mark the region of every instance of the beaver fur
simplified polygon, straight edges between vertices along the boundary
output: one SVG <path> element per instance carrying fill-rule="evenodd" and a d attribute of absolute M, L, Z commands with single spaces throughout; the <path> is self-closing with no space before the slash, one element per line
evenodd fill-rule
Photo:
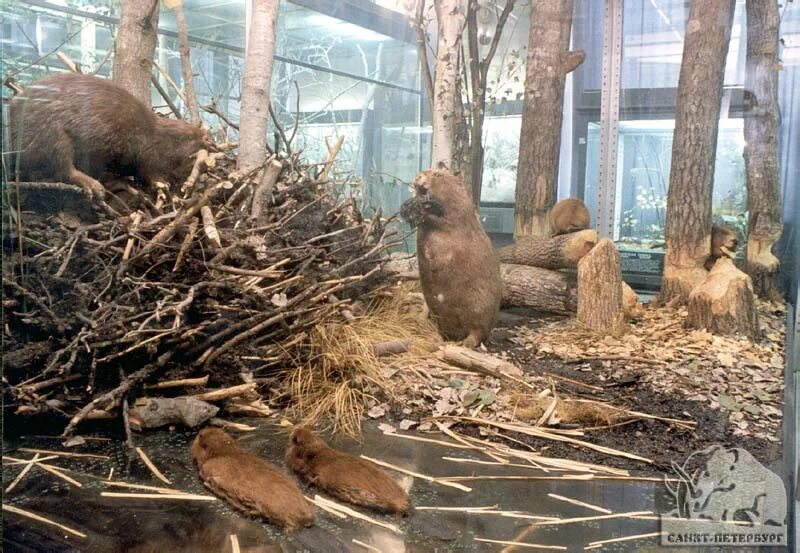
<path fill-rule="evenodd" d="M 415 196 L 406 202 L 401 210 L 401 215 L 411 224 L 417 227 L 417 253 L 421 285 L 426 302 L 443 336 L 450 341 L 463 340 L 463 346 L 474 348 L 487 339 L 497 320 L 502 293 L 502 284 L 499 265 L 499 258 L 482 226 L 477 213 L 463 183 L 459 178 L 444 172 L 429 170 L 420 173 L 415 180 Z"/>
<path fill-rule="evenodd" d="M 9 107 L 10 125 L 10 150 L 18 152 L 20 179 L 27 180 L 61 181 L 81 185 L 94 195 L 104 196 L 105 190 L 99 182 L 115 177 L 133 177 L 147 186 L 158 180 L 176 184 L 184 181 L 190 173 L 197 150 L 214 147 L 207 132 L 186 122 L 159 116 L 125 90 L 108 79 L 73 73 L 62 73 L 48 76 L 30 85 L 11 100 Z"/>
<path fill-rule="evenodd" d="M 409 497 L 398 484 L 375 464 L 362 458 L 347 454 L 331 448 L 319 437 L 306 428 L 300 427 L 293 431 L 286 454 L 286 463 L 288 468 L 293 471 L 303 480 L 318 487 L 337 498 L 350 503 L 371 508 L 381 512 L 407 515 L 411 509 Z"/>
<path fill-rule="evenodd" d="M 551 235 L 555 236 L 583 230 L 590 228 L 590 214 L 587 207 L 582 200 L 575 198 L 567 198 L 556 203 L 549 213 L 549 223 Z"/>
<path fill-rule="evenodd" d="M 261 516 L 281 526 L 288 532 L 310 526 L 315 518 L 312 506 L 303 496 L 294 481 L 286 474 L 263 459 L 246 450 L 221 429 L 210 427 L 200 431 L 192 444 L 192 454 L 197 463 L 199 473 L 204 483 L 211 491 L 225 499 L 237 508 L 247 513 Z"/>

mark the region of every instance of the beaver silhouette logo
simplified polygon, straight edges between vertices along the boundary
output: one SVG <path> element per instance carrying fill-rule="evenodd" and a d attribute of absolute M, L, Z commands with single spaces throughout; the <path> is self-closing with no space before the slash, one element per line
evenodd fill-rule
<path fill-rule="evenodd" d="M 746 450 L 716 445 L 691 454 L 682 465 L 671 463 L 676 476 L 664 480 L 667 491 L 674 503 L 674 509 L 662 515 L 662 545 L 713 545 L 770 546 L 786 544 L 787 497 L 783 482 L 779 476 L 765 467 Z"/>

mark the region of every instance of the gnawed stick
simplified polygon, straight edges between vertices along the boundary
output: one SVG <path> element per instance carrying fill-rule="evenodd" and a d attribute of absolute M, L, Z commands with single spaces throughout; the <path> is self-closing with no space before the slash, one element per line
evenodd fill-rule
<path fill-rule="evenodd" d="M 327 159 L 326 159 L 324 167 L 317 180 L 319 181 L 323 181 L 327 179 L 328 173 L 340 150 L 345 139 L 344 134 L 338 137 L 336 144 L 332 147 L 328 142 L 326 137 L 325 141 L 328 151 Z"/>
<path fill-rule="evenodd" d="M 526 548 L 542 549 L 549 550 L 567 550 L 567 546 L 562 546 L 538 544 L 529 543 L 517 541 L 510 541 L 481 538 L 476 537 L 474 540 L 480 542 Z"/>
<path fill-rule="evenodd" d="M 606 514 L 612 514 L 613 512 L 607 509 L 587 503 L 577 500 L 563 496 L 551 493 L 548 493 L 548 497 L 574 505 L 583 507 L 592 510 Z"/>
<path fill-rule="evenodd" d="M 155 477 L 167 484 L 171 484 L 171 483 L 149 458 L 145 453 L 140 447 L 136 447 L 136 452 L 147 467 Z"/>
<path fill-rule="evenodd" d="M 123 261 L 128 260 L 130 256 L 136 239 L 133 234 L 138 228 L 144 214 L 140 211 L 136 211 L 132 216 L 131 220 L 131 224 L 129 230 L 129 237 L 126 244 L 123 254 Z"/>
<path fill-rule="evenodd" d="M 194 164 L 189 176 L 183 184 L 180 189 L 181 194 L 185 197 L 188 197 L 191 193 L 200 175 L 206 172 L 207 168 L 207 161 L 209 158 L 208 150 L 202 149 L 197 152 Z"/>
<path fill-rule="evenodd" d="M 253 426 L 242 423 L 232 422 L 234 421 L 228 421 L 220 418 L 214 417 L 209 420 L 209 424 L 212 426 L 219 427 L 228 430 L 233 430 L 243 432 L 248 432 L 255 431 L 257 428 Z"/>
<path fill-rule="evenodd" d="M 32 468 L 34 463 L 40 458 L 40 454 L 36 453 L 30 463 L 25 464 L 25 465 L 17 476 L 9 485 L 5 490 L 6 495 L 13 490 L 22 480 Z"/>
<path fill-rule="evenodd" d="M 402 533 L 398 526 L 375 519 L 336 502 L 323 497 L 319 495 L 315 495 L 313 501 L 314 504 L 319 505 L 324 505 L 342 513 L 377 526 L 390 530 L 396 533 Z"/>
<path fill-rule="evenodd" d="M 3 503 L 2 508 L 3 511 L 13 513 L 40 522 L 54 526 L 68 533 L 81 538 L 86 538 L 87 535 L 79 531 L 32 512 L 24 509 Z"/>
<path fill-rule="evenodd" d="M 607 544 L 628 541 L 646 539 L 655 537 L 659 537 L 664 533 L 660 532 L 654 532 L 650 533 L 642 534 L 620 537 L 597 541 L 590 542 L 588 546 L 584 547 L 584 550 L 590 550 L 602 547 L 602 546 Z"/>
<path fill-rule="evenodd" d="M 209 379 L 209 375 L 197 378 L 191 378 L 172 380 L 160 382 L 155 384 L 146 386 L 147 389 L 164 389 L 184 387 L 190 387 L 205 386 Z"/>
<path fill-rule="evenodd" d="M 273 189 L 283 168 L 282 164 L 274 154 L 267 162 L 262 173 L 260 180 L 254 191 L 250 215 L 257 223 L 263 222 L 265 216 L 266 208 L 272 195 Z"/>
<path fill-rule="evenodd" d="M 218 401 L 234 397 L 246 396 L 255 394 L 256 387 L 256 383 L 247 383 L 243 384 L 221 389 L 214 390 L 190 396 L 195 399 L 203 401 Z"/>
<path fill-rule="evenodd" d="M 405 469 L 380 460 L 361 455 L 361 458 L 372 462 L 380 466 L 408 475 L 436 484 L 461 490 L 467 492 L 471 492 L 472 488 L 456 483 L 447 481 Z"/>
<path fill-rule="evenodd" d="M 185 255 L 194 238 L 198 228 L 199 224 L 197 217 L 194 217 L 189 224 L 188 229 L 175 260 L 175 263 L 171 272 L 177 272 L 182 266 Z"/>
<path fill-rule="evenodd" d="M 219 501 L 217 497 L 207 495 L 183 493 L 172 494 L 150 493 L 134 493 L 112 492 L 101 492 L 99 496 L 106 497 L 136 499 L 155 499 L 174 500 L 197 501 Z"/>
<path fill-rule="evenodd" d="M 17 451 L 32 453 L 39 453 L 47 455 L 56 455 L 62 457 L 84 458 L 88 458 L 105 460 L 109 460 L 110 456 L 96 454 L 82 453 L 63 451 L 50 450 L 44 449 L 21 447 Z"/>
<path fill-rule="evenodd" d="M 214 248 L 218 249 L 222 248 L 221 238 L 215 222 L 213 214 L 209 206 L 203 206 L 200 211 L 203 222 L 203 227 L 205 235 L 210 245 Z"/>

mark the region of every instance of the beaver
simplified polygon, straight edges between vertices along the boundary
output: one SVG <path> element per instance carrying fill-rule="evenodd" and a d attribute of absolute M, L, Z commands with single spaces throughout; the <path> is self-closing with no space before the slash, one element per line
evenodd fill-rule
<path fill-rule="evenodd" d="M 474 348 L 487 339 L 497 320 L 502 292 L 499 258 L 482 226 L 464 185 L 459 178 L 441 171 L 427 170 L 416 176 L 414 184 L 416 195 L 402 205 L 401 214 L 411 225 L 417 227 L 417 253 L 421 286 L 425 300 L 443 336 L 450 341 L 463 340 L 463 346 Z"/>
<path fill-rule="evenodd" d="M 380 512 L 407 515 L 411 509 L 409 497 L 401 487 L 375 464 L 364 459 L 338 451 L 330 447 L 319 437 L 304 427 L 298 427 L 292 433 L 286 455 L 286 465 L 303 480 L 315 485 L 335 497 L 347 502 L 374 509 Z"/>
<path fill-rule="evenodd" d="M 23 92 L 12 99 L 9 104 L 11 149 L 17 154 L 20 179 L 61 181 L 82 186 L 90 195 L 100 198 L 105 197 L 105 189 L 98 181 L 114 177 L 134 177 L 141 183 L 149 185 L 158 180 L 176 184 L 185 180 L 191 171 L 195 154 L 200 148 L 213 149 L 214 144 L 206 131 L 183 121 L 158 116 L 128 92 L 107 79 L 74 73 L 62 73 L 48 76 L 28 86 Z"/>
<path fill-rule="evenodd" d="M 310 526 L 314 519 L 314 512 L 311 505 L 303 496 L 294 481 L 286 474 L 263 459 L 244 449 L 224 431 L 218 428 L 208 427 L 199 432 L 192 445 L 191 450 L 204 484 L 213 492 L 229 501 L 235 507 L 247 513 L 262 516 L 270 521 L 280 525 L 288 532 Z"/>
<path fill-rule="evenodd" d="M 713 225 L 711 235 L 711 254 L 706 260 L 704 264 L 705 269 L 710 271 L 718 259 L 722 257 L 728 257 L 735 260 L 735 253 L 739 244 L 739 238 L 737 230 L 731 226 L 723 225 Z"/>
<path fill-rule="evenodd" d="M 590 214 L 587 207 L 582 200 L 575 198 L 567 198 L 556 203 L 549 213 L 549 223 L 551 235 L 555 236 L 587 229 L 590 227 Z"/>

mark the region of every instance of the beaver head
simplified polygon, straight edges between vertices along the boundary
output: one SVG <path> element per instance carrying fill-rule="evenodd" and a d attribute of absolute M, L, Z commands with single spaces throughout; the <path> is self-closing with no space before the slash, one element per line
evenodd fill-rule
<path fill-rule="evenodd" d="M 292 432 L 291 441 L 295 454 L 299 457 L 307 459 L 312 458 L 328 447 L 324 441 L 305 427 L 298 427 Z"/>
<path fill-rule="evenodd" d="M 475 209 L 467 192 L 466 187 L 461 179 L 446 172 L 434 170 L 419 172 L 414 181 L 415 196 L 403 204 L 400 215 L 413 226 L 437 226 L 475 216 Z"/>
<path fill-rule="evenodd" d="M 209 427 L 203 429 L 199 432 L 192 445 L 192 453 L 197 462 L 201 463 L 209 459 L 225 455 L 238 448 L 238 444 L 229 435 L 219 428 Z"/>

